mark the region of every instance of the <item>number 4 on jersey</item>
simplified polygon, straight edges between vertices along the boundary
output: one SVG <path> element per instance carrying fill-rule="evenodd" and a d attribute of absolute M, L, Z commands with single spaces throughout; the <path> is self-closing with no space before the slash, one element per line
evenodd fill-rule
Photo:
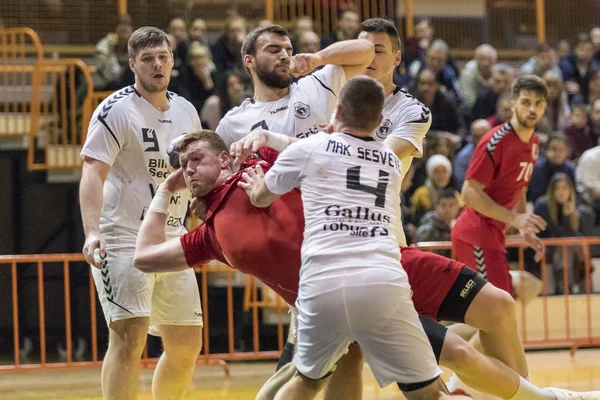
<path fill-rule="evenodd" d="M 356 166 L 347 169 L 347 189 L 362 191 L 376 196 L 375 202 L 375 206 L 380 207 L 385 207 L 386 191 L 389 180 L 389 173 L 383 170 L 379 170 L 378 182 L 376 187 L 360 184 L 360 174 L 361 166 Z"/>

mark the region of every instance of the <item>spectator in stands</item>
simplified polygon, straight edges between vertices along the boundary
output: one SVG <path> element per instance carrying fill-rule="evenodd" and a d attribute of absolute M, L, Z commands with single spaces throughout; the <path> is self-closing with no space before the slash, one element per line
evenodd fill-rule
<path fill-rule="evenodd" d="M 214 92 L 215 83 L 217 76 L 210 52 L 208 47 L 198 42 L 192 42 L 188 51 L 188 62 L 181 70 L 175 84 L 175 91 L 192 103 L 199 115 L 206 101 Z"/>
<path fill-rule="evenodd" d="M 322 49 L 336 42 L 351 39 L 356 39 L 360 30 L 360 26 L 361 22 L 359 13 L 354 8 L 346 8 L 340 13 L 337 24 L 337 31 L 328 36 L 323 38 L 321 45 Z"/>
<path fill-rule="evenodd" d="M 432 211 L 442 190 L 449 187 L 452 174 L 452 164 L 448 158 L 440 154 L 436 154 L 429 158 L 426 165 L 427 178 L 424 185 L 418 188 L 414 193 L 410 201 L 413 215 L 414 221 L 420 221 L 423 216 L 430 211 Z M 459 198 L 459 194 L 454 190 L 456 196 Z"/>
<path fill-rule="evenodd" d="M 469 141 L 456 155 L 453 165 L 453 174 L 458 191 L 462 188 L 468 167 L 474 151 L 479 141 L 492 127 L 488 120 L 480 119 L 475 121 L 471 124 Z"/>
<path fill-rule="evenodd" d="M 168 32 L 175 40 L 175 46 L 173 47 L 174 59 L 175 62 L 174 69 L 179 70 L 186 64 L 189 44 L 186 21 L 181 17 L 174 17 L 169 21 L 168 28 Z"/>
<path fill-rule="evenodd" d="M 513 112 L 512 110 L 513 102 L 513 97 L 511 93 L 504 93 L 497 101 L 496 110 L 495 114 L 491 116 L 486 119 L 490 124 L 493 127 L 509 122 L 512 117 Z"/>
<path fill-rule="evenodd" d="M 128 41 L 133 32 L 133 27 L 131 19 L 129 15 L 123 15 L 118 18 L 115 32 L 109 34 L 96 44 L 95 60 L 96 70 L 94 74 L 94 89 L 98 91 L 107 90 L 116 90 L 121 88 L 120 83 L 121 76 L 125 70 L 129 70 L 129 58 L 127 46 Z"/>
<path fill-rule="evenodd" d="M 195 41 L 200 43 L 206 46 L 209 46 L 209 42 L 207 32 L 207 25 L 205 20 L 199 17 L 194 17 L 191 22 L 189 30 L 189 38 L 191 43 Z"/>
<path fill-rule="evenodd" d="M 228 71 L 220 81 L 216 89 L 216 93 L 207 99 L 201 111 L 200 116 L 202 123 L 208 127 L 208 129 L 215 130 L 219 122 L 229 110 L 240 105 L 246 96 L 246 90 L 242 74 L 238 71 Z"/>
<path fill-rule="evenodd" d="M 600 27 L 595 27 L 590 30 L 590 37 L 592 42 L 594 46 L 595 53 L 594 54 L 594 59 L 598 62 L 600 62 Z"/>
<path fill-rule="evenodd" d="M 593 218 L 593 212 L 584 206 L 578 206 L 576 202 L 576 194 L 571 179 L 566 174 L 558 173 L 552 177 L 545 196 L 540 197 L 536 202 L 534 208 L 534 213 L 544 219 L 548 224 L 546 229 L 537 235 L 541 238 L 552 238 L 584 236 L 583 228 L 587 225 L 587 230 L 592 229 L 588 221 Z M 560 294 L 564 293 L 563 273 L 564 269 L 561 247 L 549 246 L 546 251 L 547 266 L 549 270 L 547 275 L 548 289 L 549 294 Z M 580 248 L 568 247 L 567 253 L 569 293 L 580 293 L 585 276 L 584 272 L 583 255 Z"/>
<path fill-rule="evenodd" d="M 569 143 L 571 151 L 568 159 L 574 160 L 576 162 L 583 153 L 596 145 L 596 141 L 591 131 L 591 128 L 588 124 L 588 116 L 586 108 L 583 106 L 572 106 L 569 123 L 565 129 L 564 133 Z"/>
<path fill-rule="evenodd" d="M 428 68 L 424 68 L 418 74 L 416 78 L 416 88 L 415 97 L 431 110 L 432 118 L 432 123 L 430 129 L 433 130 L 446 131 L 456 135 L 460 127 L 460 120 L 456 106 L 441 89 L 440 85 L 436 79 L 436 73 Z"/>
<path fill-rule="evenodd" d="M 593 134 L 597 141 L 597 144 L 600 145 L 600 98 L 593 101 L 590 105 L 589 125 L 590 125 Z"/>
<path fill-rule="evenodd" d="M 577 102 L 577 104 L 587 104 L 585 105 L 591 104 L 591 102 L 599 98 L 600 98 L 600 66 L 590 72 L 590 76 L 588 81 L 587 96 L 586 97 Z"/>
<path fill-rule="evenodd" d="M 536 51 L 536 55 L 532 57 L 524 64 L 520 67 L 520 75 L 532 74 L 541 77 L 548 71 L 554 71 L 562 79 L 562 72 L 556 62 L 557 58 L 556 54 L 553 48 L 546 43 L 544 43 L 537 46 Z"/>
<path fill-rule="evenodd" d="M 301 35 L 306 32 L 314 32 L 313 21 L 311 17 L 307 16 L 302 16 L 295 19 L 292 23 L 291 39 L 294 50 L 295 53 L 300 51 L 298 50 L 300 47 L 299 43 Z"/>
<path fill-rule="evenodd" d="M 451 229 L 459 213 L 460 208 L 458 198 L 457 200 L 455 189 L 447 188 L 441 191 L 435 203 L 435 209 L 427 213 L 421 218 L 416 235 L 415 242 L 446 241 L 451 241 Z M 447 257 L 450 257 L 451 250 L 434 250 L 434 252 Z"/>
<path fill-rule="evenodd" d="M 475 49 L 475 54 L 474 59 L 468 62 L 465 66 L 460 76 L 459 82 L 463 99 L 461 106 L 462 115 L 469 114 L 478 96 L 491 86 L 492 82 L 492 67 L 497 63 L 497 52 L 490 44 L 482 44 Z"/>
<path fill-rule="evenodd" d="M 582 99 L 588 99 L 588 84 L 591 77 L 591 71 L 599 64 L 593 59 L 594 51 L 594 46 L 588 36 L 579 38 L 575 46 L 574 52 L 570 55 L 562 59 L 560 63 L 560 67 L 562 71 L 566 89 L 569 96 L 569 102 L 572 104 L 577 95 L 580 94 Z"/>
<path fill-rule="evenodd" d="M 483 92 L 477 99 L 473 107 L 472 116 L 471 114 L 472 119 L 485 119 L 493 115 L 496 111 L 497 102 L 500 96 L 510 91 L 514 71 L 512 67 L 506 64 L 498 64 L 493 67 L 492 78 L 492 86 Z"/>
<path fill-rule="evenodd" d="M 235 69 L 242 70 L 244 69 L 241 57 L 241 45 L 247 33 L 245 18 L 235 15 L 228 18 L 225 23 L 225 32 L 216 42 L 212 49 L 213 60 L 219 74 L 223 74 L 228 71 Z"/>
<path fill-rule="evenodd" d="M 576 168 L 576 184 L 577 190 L 587 204 L 593 208 L 597 216 L 600 215 L 600 146 L 596 146 L 583 153 Z"/>
<path fill-rule="evenodd" d="M 447 63 L 449 51 L 448 45 L 442 39 L 436 39 L 427 50 L 425 56 L 424 60 L 417 60 L 412 63 L 408 69 L 408 77 L 414 86 L 417 76 L 421 70 L 426 68 L 431 70 L 435 73 L 436 79 L 446 90 L 446 94 L 458 105 L 462 98 L 458 82 L 458 78 L 454 69 Z"/>
<path fill-rule="evenodd" d="M 561 134 L 557 134 L 550 137 L 546 147 L 545 156 L 541 156 L 537 161 L 532 174 L 528 188 L 527 201 L 534 203 L 545 194 L 551 179 L 556 173 L 562 173 L 569 177 L 573 183 L 575 180 L 575 165 L 572 161 L 568 159 L 569 151 L 569 145 L 566 137 Z"/>
<path fill-rule="evenodd" d="M 570 110 L 567 95 L 560 75 L 553 70 L 549 70 L 542 76 L 548 88 L 547 106 L 544 114 L 535 131 L 549 135 L 559 133 L 563 133 L 565 128 L 568 123 L 570 115 Z"/>
<path fill-rule="evenodd" d="M 320 44 L 321 42 L 319 36 L 315 32 L 311 31 L 307 31 L 300 34 L 298 41 L 298 45 L 297 52 L 300 53 L 317 53 L 320 49 Z"/>

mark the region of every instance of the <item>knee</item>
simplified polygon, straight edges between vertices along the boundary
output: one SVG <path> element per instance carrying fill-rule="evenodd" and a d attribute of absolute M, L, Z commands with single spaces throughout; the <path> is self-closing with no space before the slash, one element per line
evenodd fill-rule
<path fill-rule="evenodd" d="M 445 343 L 440 359 L 440 364 L 445 367 L 457 372 L 471 365 L 477 351 L 472 345 L 465 341 L 461 341 L 461 342 Z"/>
<path fill-rule="evenodd" d="M 146 342 L 148 327 L 148 320 L 144 318 L 134 318 L 114 322 L 110 325 L 109 338 L 109 348 L 110 348 L 119 353 L 124 353 L 139 358 L 141 355 L 145 346 Z"/>
<path fill-rule="evenodd" d="M 491 311 L 491 321 L 495 321 L 494 322 L 493 326 L 505 326 L 506 324 L 515 325 L 516 323 L 515 303 L 513 297 L 508 293 L 502 290 L 498 289 L 498 293 L 495 293 L 495 297 L 494 304 Z"/>
<path fill-rule="evenodd" d="M 190 329 L 174 338 L 170 338 L 167 340 L 163 337 L 164 352 L 171 358 L 182 360 L 188 359 L 195 362 L 195 361 L 202 349 L 203 342 L 202 339 L 202 332 L 201 327 L 197 329 Z"/>

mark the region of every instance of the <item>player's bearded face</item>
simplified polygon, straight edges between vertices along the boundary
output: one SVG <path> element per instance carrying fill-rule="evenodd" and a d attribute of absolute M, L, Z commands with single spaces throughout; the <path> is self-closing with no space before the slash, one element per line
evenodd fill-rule
<path fill-rule="evenodd" d="M 546 99 L 539 94 L 528 90 L 522 90 L 515 102 L 513 108 L 514 115 L 520 125 L 528 129 L 534 129 L 545 113 L 546 103 Z"/>
<path fill-rule="evenodd" d="M 290 86 L 292 74 L 290 68 L 290 59 L 278 59 L 276 63 L 271 67 L 272 63 L 265 63 L 259 62 L 258 57 L 256 60 L 256 74 L 262 83 L 269 87 L 279 89 L 284 89 Z"/>
<path fill-rule="evenodd" d="M 140 50 L 137 55 L 132 68 L 136 76 L 136 80 L 143 89 L 151 93 L 165 91 L 169 85 L 171 73 L 174 64 L 173 55 L 169 45 L 165 43 L 163 45 Z"/>

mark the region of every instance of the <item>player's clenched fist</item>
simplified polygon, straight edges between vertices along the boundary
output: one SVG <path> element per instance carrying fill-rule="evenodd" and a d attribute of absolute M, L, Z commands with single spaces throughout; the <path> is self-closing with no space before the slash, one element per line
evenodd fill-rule
<path fill-rule="evenodd" d="M 291 63 L 290 67 L 291 71 L 294 76 L 300 76 L 305 75 L 311 72 L 316 68 L 322 65 L 321 57 L 316 54 L 301 53 L 291 57 Z"/>
<path fill-rule="evenodd" d="M 98 234 L 88 234 L 86 238 L 82 252 L 88 264 L 100 269 L 101 269 L 103 265 L 103 261 L 106 256 L 106 242 L 102 235 Z"/>
<path fill-rule="evenodd" d="M 547 223 L 544 219 L 537 215 L 529 213 L 524 213 L 522 214 L 517 214 L 511 222 L 511 225 L 515 227 L 524 232 L 529 233 L 536 234 L 546 229 Z"/>

